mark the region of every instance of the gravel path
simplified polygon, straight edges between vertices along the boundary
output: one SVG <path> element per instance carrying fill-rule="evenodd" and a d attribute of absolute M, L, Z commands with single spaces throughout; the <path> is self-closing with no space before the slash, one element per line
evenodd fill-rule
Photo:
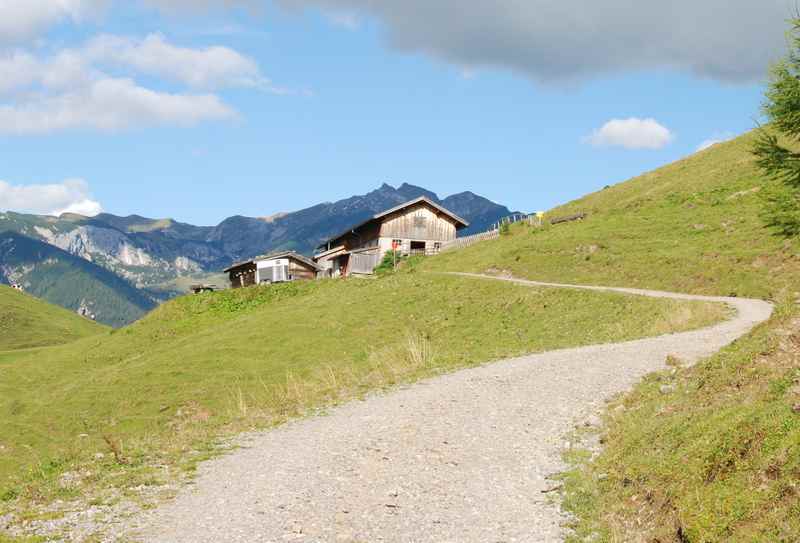
<path fill-rule="evenodd" d="M 545 491 L 554 485 L 547 477 L 564 469 L 560 456 L 564 438 L 576 424 L 601 409 L 605 399 L 632 386 L 646 373 L 662 368 L 669 353 L 691 362 L 715 352 L 769 317 L 773 307 L 765 301 L 685 295 L 632 289 L 576 286 L 503 279 L 527 285 L 569 287 L 691 300 L 724 301 L 739 312 L 733 319 L 703 330 L 622 343 L 561 350 L 508 360 L 431 379 L 402 389 L 336 408 L 330 415 L 300 420 L 248 438 L 242 449 L 201 466 L 197 480 L 174 500 L 135 522 L 136 539 L 151 542 L 416 542 L 493 543 L 561 541 L 564 535 L 560 510 Z"/>

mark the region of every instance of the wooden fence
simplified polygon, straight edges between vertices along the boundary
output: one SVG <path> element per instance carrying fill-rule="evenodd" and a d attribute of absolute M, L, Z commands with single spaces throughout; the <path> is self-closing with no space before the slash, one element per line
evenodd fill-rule
<path fill-rule="evenodd" d="M 509 225 L 524 221 L 531 221 L 532 218 L 536 217 L 536 215 L 520 214 L 515 214 L 503 218 L 499 221 L 491 226 L 490 231 L 499 230 L 501 226 L 505 224 L 509 224 Z"/>
<path fill-rule="evenodd" d="M 546 220 L 542 214 L 516 214 L 504 218 L 493 225 L 489 231 L 456 239 L 442 243 L 441 252 L 461 249 L 483 241 L 500 238 L 500 228 L 505 224 L 510 225 L 519 222 L 526 222 L 533 227 L 540 228 L 544 226 Z M 548 221 L 551 225 L 555 225 L 568 222 L 584 220 L 588 216 L 585 212 L 563 217 L 554 218 Z"/>
<path fill-rule="evenodd" d="M 350 267 L 349 272 L 355 274 L 372 274 L 374 270 L 380 262 L 380 255 L 376 252 L 370 252 L 368 253 L 352 253 L 350 259 Z"/>
<path fill-rule="evenodd" d="M 479 242 L 499 238 L 499 230 L 495 229 L 490 231 L 460 238 L 442 243 L 441 252 L 445 252 L 451 250 L 456 250 L 465 248 Z"/>

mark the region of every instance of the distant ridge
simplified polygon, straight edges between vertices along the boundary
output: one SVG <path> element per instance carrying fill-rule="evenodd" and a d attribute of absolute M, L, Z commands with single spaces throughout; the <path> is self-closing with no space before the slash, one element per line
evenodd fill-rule
<path fill-rule="evenodd" d="M 140 287 L 152 286 L 181 276 L 218 271 L 234 261 L 277 250 L 289 249 L 308 254 L 323 240 L 341 230 L 381 211 L 424 195 L 464 218 L 472 224 L 462 235 L 483 231 L 500 218 L 511 214 L 510 209 L 470 192 L 464 192 L 441 199 L 431 190 L 405 183 L 396 188 L 385 183 L 376 190 L 334 202 L 323 203 L 291 213 L 279 213 L 262 217 L 232 216 L 216 226 L 197 226 L 168 219 L 152 219 L 139 215 L 121 216 L 105 213 L 92 217 L 70 214 L 54 217 L 0 212 L 0 231 L 9 230 L 53 245 L 81 258 L 92 261 L 124 277 Z"/>

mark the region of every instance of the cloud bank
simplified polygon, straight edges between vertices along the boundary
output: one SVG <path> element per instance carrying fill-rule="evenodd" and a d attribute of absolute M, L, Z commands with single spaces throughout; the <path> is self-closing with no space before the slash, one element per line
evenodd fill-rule
<path fill-rule="evenodd" d="M 397 50 L 428 55 L 470 69 L 495 68 L 508 69 L 544 83 L 568 82 L 623 72 L 668 68 L 705 78 L 737 83 L 756 81 L 765 77 L 769 61 L 784 51 L 786 23 L 795 8 L 795 0 L 673 0 L 666 2 L 623 0 L 588 1 L 515 0 L 275 0 L 288 11 L 314 7 L 333 14 L 358 14 L 370 16 L 383 23 L 389 45 Z"/>
<path fill-rule="evenodd" d="M 786 22 L 794 13 L 796 0 L 673 0 L 669 2 L 647 2 L 627 0 L 560 2 L 549 0 L 318 0 L 272 0 L 286 10 L 322 9 L 334 24 L 351 28 L 363 17 L 371 17 L 382 23 L 389 46 L 401 51 L 424 54 L 472 71 L 488 68 L 508 69 L 544 83 L 560 83 L 639 70 L 672 69 L 705 78 L 738 83 L 764 79 L 768 63 L 784 52 Z M 0 45 L 29 40 L 52 26 L 65 21 L 81 22 L 123 3 L 119 0 L 0 0 Z M 209 9 L 244 8 L 256 12 L 270 3 L 266 0 L 140 0 L 141 4 L 172 13 L 195 13 Z"/>
<path fill-rule="evenodd" d="M 603 147 L 622 147 L 628 149 L 646 149 L 655 150 L 663 148 L 672 142 L 675 137 L 673 133 L 654 119 L 627 118 L 629 119 L 614 119 L 609 121 L 586 138 L 586 142 L 594 146 Z"/>
<path fill-rule="evenodd" d="M 102 212 L 102 205 L 92 198 L 88 183 L 84 180 L 78 179 L 69 179 L 56 184 L 13 185 L 0 180 L 0 209 L 7 211 L 58 216 L 64 213 L 75 213 L 87 216 L 94 216 Z"/>

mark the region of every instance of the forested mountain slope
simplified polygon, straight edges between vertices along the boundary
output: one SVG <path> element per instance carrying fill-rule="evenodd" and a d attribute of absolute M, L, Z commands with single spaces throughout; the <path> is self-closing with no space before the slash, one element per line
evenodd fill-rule
<path fill-rule="evenodd" d="M 0 232 L 0 271 L 5 282 L 13 282 L 22 285 L 28 293 L 73 311 L 84 310 L 89 314 L 95 315 L 97 321 L 112 326 L 121 326 L 139 318 L 155 306 L 154 300 L 123 279 L 104 268 L 84 259 L 79 258 L 46 243 L 11 232 Z"/>

